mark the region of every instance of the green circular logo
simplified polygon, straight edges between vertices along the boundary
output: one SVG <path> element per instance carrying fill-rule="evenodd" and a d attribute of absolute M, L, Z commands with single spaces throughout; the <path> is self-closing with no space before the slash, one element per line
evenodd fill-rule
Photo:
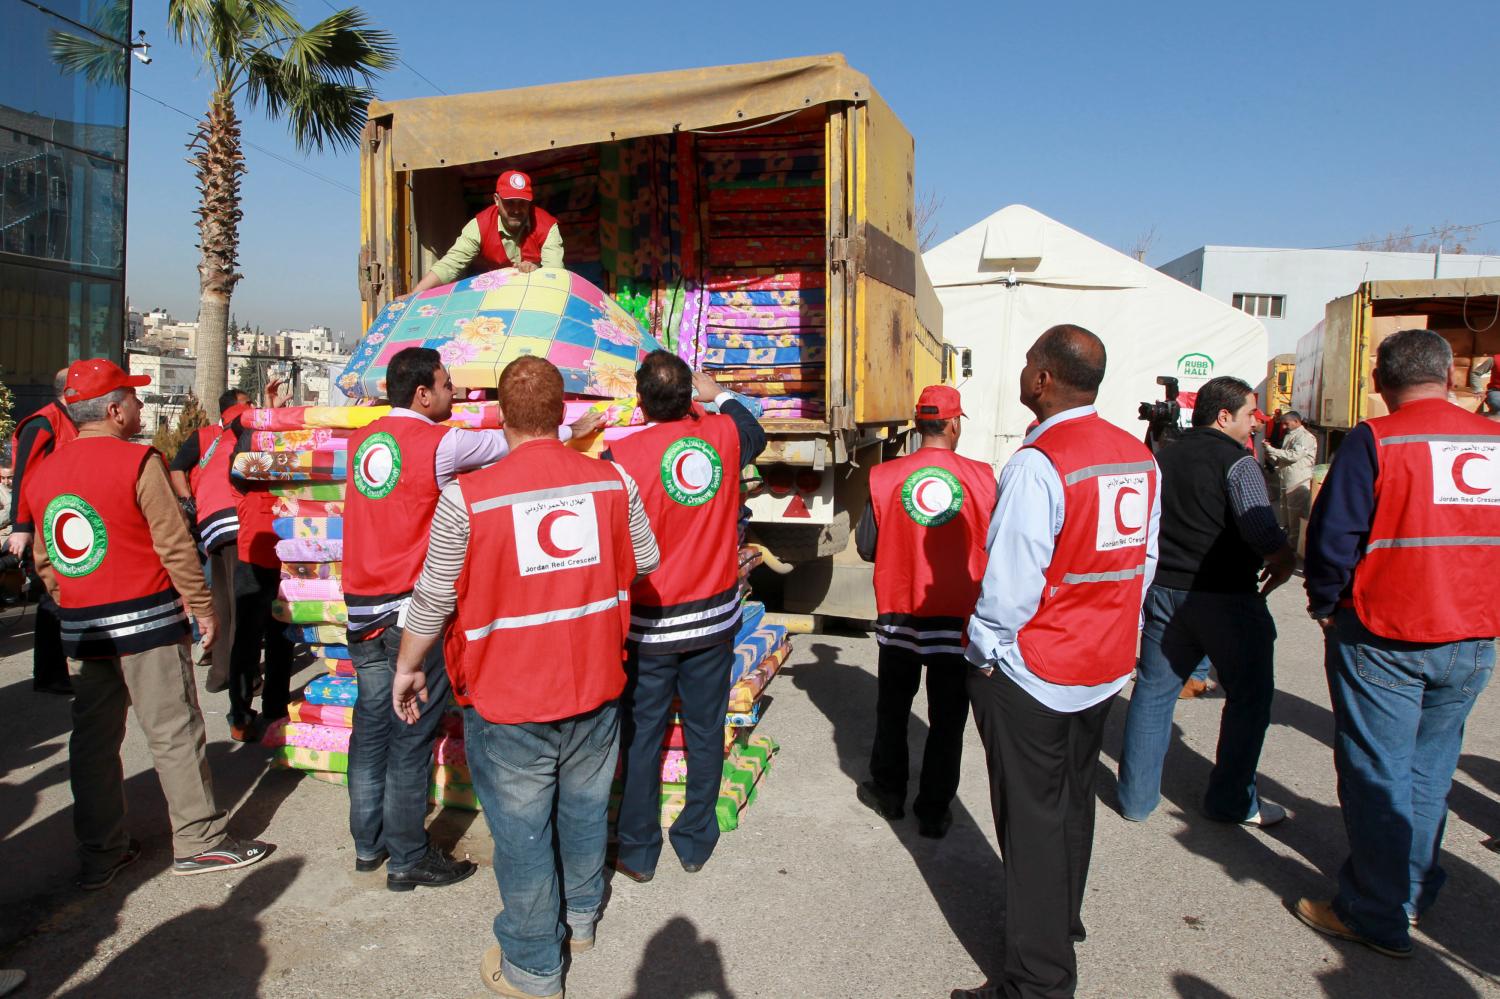
<path fill-rule="evenodd" d="M 902 484 L 901 495 L 904 508 L 913 521 L 924 527 L 942 526 L 954 518 L 962 507 L 964 495 L 962 486 L 957 477 L 942 467 L 926 466 L 910 474 Z"/>
<path fill-rule="evenodd" d="M 55 569 L 63 575 L 72 578 L 84 576 L 96 570 L 106 555 L 108 543 L 105 521 L 88 502 L 75 494 L 62 494 L 53 499 L 45 509 L 42 522 L 43 537 L 49 557 Z"/>
<path fill-rule="evenodd" d="M 660 474 L 663 485 L 671 499 L 684 506 L 699 506 L 705 504 L 715 496 L 723 479 L 722 461 L 714 449 L 703 439 L 688 436 L 675 442 L 666 451 L 660 464 Z"/>
<path fill-rule="evenodd" d="M 390 433 L 380 432 L 367 437 L 354 454 L 354 482 L 360 494 L 370 499 L 381 499 L 388 495 L 395 487 L 399 479 L 402 462 L 399 444 Z"/>

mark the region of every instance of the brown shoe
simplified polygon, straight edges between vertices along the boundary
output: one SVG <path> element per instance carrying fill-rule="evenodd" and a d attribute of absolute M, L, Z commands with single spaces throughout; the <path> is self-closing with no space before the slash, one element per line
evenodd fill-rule
<path fill-rule="evenodd" d="M 1342 921 L 1333 909 L 1331 902 L 1301 898 L 1293 908 L 1293 914 L 1303 923 L 1318 932 L 1327 936 L 1360 944 L 1384 955 L 1395 958 L 1411 958 L 1414 948 L 1408 941 L 1404 948 L 1387 946 L 1355 932 Z"/>
<path fill-rule="evenodd" d="M 498 943 L 488 948 L 482 957 L 481 970 L 485 984 L 492 993 L 512 999 L 563 999 L 566 990 L 561 990 L 548 996 L 538 997 L 517 989 L 505 979 L 502 969 L 502 950 Z"/>
<path fill-rule="evenodd" d="M 1192 699 L 1202 696 L 1215 690 L 1217 685 L 1211 681 L 1199 680 L 1191 676 L 1184 685 L 1179 695 L 1179 699 Z"/>

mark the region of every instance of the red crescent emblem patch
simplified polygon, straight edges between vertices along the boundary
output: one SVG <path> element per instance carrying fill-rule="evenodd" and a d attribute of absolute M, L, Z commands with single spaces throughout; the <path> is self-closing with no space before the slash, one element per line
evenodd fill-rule
<path fill-rule="evenodd" d="M 1115 496 L 1114 513 L 1116 528 L 1121 536 L 1130 536 L 1140 530 L 1143 525 L 1131 525 L 1127 523 L 1122 514 L 1122 504 L 1127 495 L 1140 496 L 1139 491 L 1129 486 L 1119 489 Z"/>
<path fill-rule="evenodd" d="M 1484 455 L 1474 452 L 1466 452 L 1456 457 L 1452 464 L 1451 471 L 1453 482 L 1456 488 L 1467 495 L 1482 495 L 1490 492 L 1492 487 L 1476 487 L 1467 482 L 1464 475 L 1464 470 L 1467 464 L 1474 460 L 1487 460 Z"/>
<path fill-rule="evenodd" d="M 565 517 L 570 518 L 579 516 L 571 510 L 553 510 L 545 515 L 539 523 L 537 535 L 537 543 L 542 550 L 554 558 L 561 559 L 571 557 L 581 550 L 579 547 L 569 548 L 560 547 L 552 536 L 553 530 L 558 521 Z"/>

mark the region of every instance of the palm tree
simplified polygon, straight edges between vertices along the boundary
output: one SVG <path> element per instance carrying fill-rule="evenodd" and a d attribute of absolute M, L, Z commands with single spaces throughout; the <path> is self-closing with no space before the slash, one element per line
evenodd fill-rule
<path fill-rule="evenodd" d="M 227 332 L 231 296 L 238 281 L 238 225 L 243 215 L 238 184 L 245 169 L 237 104 L 241 101 L 275 120 L 286 121 L 298 150 L 347 149 L 357 144 L 377 75 L 396 63 L 395 37 L 372 27 L 358 8 L 343 9 L 304 29 L 280 0 L 168 0 L 168 24 L 172 37 L 199 52 L 213 84 L 208 109 L 189 143 L 201 198 L 198 210 L 200 299 L 196 354 L 195 396 L 217 417 L 217 399 L 227 385 Z"/>

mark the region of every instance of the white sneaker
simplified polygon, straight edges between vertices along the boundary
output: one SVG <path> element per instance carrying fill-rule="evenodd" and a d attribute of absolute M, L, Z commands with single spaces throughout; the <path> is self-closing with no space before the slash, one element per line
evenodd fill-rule
<path fill-rule="evenodd" d="M 1285 808 L 1269 801 L 1261 800 L 1257 813 L 1243 820 L 1240 824 L 1265 828 L 1276 825 L 1286 819 L 1288 814 Z"/>

